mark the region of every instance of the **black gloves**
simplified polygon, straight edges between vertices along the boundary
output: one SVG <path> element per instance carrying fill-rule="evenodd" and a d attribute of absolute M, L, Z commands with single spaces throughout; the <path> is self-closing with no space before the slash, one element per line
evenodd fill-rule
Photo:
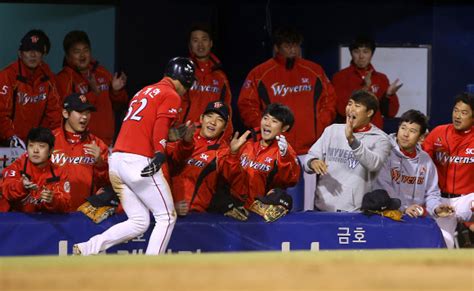
<path fill-rule="evenodd" d="M 150 177 L 152 176 L 159 171 L 163 163 L 165 162 L 166 158 L 165 154 L 161 152 L 157 152 L 152 160 L 151 160 L 149 165 L 144 168 L 141 172 L 141 176 L 144 177 Z"/>

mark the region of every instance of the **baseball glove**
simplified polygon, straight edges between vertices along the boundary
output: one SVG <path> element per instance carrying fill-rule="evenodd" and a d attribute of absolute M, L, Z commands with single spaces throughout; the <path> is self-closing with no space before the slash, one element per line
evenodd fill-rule
<path fill-rule="evenodd" d="M 107 218 L 115 213 L 115 207 L 111 206 L 107 206 L 95 207 L 88 201 L 84 203 L 77 209 L 77 210 L 83 213 L 93 221 L 97 224 L 101 222 Z"/>
<path fill-rule="evenodd" d="M 255 200 L 250 207 L 250 210 L 255 213 L 263 217 L 266 222 L 272 222 L 277 220 L 282 217 L 288 213 L 288 209 L 281 205 L 264 204 L 264 203 L 258 200 Z"/>
<path fill-rule="evenodd" d="M 377 211 L 370 210 L 365 212 L 365 213 L 370 214 L 372 213 L 375 214 L 381 215 L 381 216 L 389 218 L 396 221 L 403 221 L 402 217 L 403 215 L 403 213 L 401 211 L 397 210 L 391 210 Z"/>
<path fill-rule="evenodd" d="M 236 207 L 231 207 L 228 211 L 223 214 L 226 216 L 231 217 L 237 220 L 241 221 L 245 221 L 248 219 L 249 213 L 243 206 L 240 206 Z"/>

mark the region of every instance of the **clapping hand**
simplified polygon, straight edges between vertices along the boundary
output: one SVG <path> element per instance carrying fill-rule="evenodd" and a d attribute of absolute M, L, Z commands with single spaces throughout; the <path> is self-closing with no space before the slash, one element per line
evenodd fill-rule
<path fill-rule="evenodd" d="M 53 199 L 53 192 L 45 187 L 43 187 L 43 190 L 41 192 L 41 201 L 48 203 L 51 203 Z"/>

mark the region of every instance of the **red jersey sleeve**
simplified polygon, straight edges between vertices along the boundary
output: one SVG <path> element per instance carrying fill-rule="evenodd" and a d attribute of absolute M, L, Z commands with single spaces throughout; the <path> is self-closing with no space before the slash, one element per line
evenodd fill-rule
<path fill-rule="evenodd" d="M 103 161 L 99 164 L 94 165 L 93 174 L 93 178 L 95 183 L 96 189 L 110 184 L 108 170 L 108 160 L 109 150 L 107 145 L 99 138 L 93 135 L 93 139 L 100 149 L 100 156 L 102 160 Z"/>
<path fill-rule="evenodd" d="M 3 170 L 2 174 L 3 178 L 2 187 L 2 194 L 7 201 L 15 201 L 20 200 L 27 196 L 27 192 L 24 188 L 23 183 L 23 179 L 21 173 L 22 167 L 22 163 L 26 158 L 25 154 L 22 157 L 18 159 L 12 164 Z"/>
<path fill-rule="evenodd" d="M 429 133 L 424 140 L 422 144 L 422 149 L 426 152 L 427 152 L 430 157 L 434 160 L 434 143 L 436 136 L 436 128 L 435 130 Z"/>
<path fill-rule="evenodd" d="M 317 110 L 318 118 L 317 116 L 316 138 L 319 138 L 326 127 L 330 125 L 334 120 L 336 116 L 336 110 L 337 98 L 336 91 L 324 72 L 323 71 L 320 77 L 323 87 L 323 91 L 319 100 L 317 104 Z"/>
<path fill-rule="evenodd" d="M 172 118 L 165 117 L 161 116 L 163 117 L 158 117 L 155 121 L 154 127 L 153 130 L 153 141 L 154 151 L 156 152 L 160 152 L 165 153 L 165 151 L 167 140 L 169 129 L 172 122 Z"/>
<path fill-rule="evenodd" d="M 13 122 L 11 118 L 12 108 L 12 101 L 14 88 L 11 88 L 15 85 L 10 82 L 10 80 L 7 69 L 0 72 L 0 140 L 6 140 L 11 137 L 15 134 Z"/>
<path fill-rule="evenodd" d="M 280 157 L 278 164 L 278 173 L 276 178 L 275 176 L 275 181 L 278 186 L 286 188 L 296 185 L 299 179 L 301 173 L 301 169 L 297 160 L 297 156 L 295 151 L 289 146 L 287 153 L 284 157 Z"/>
<path fill-rule="evenodd" d="M 47 99 L 45 113 L 45 117 L 41 125 L 43 127 L 49 128 L 52 130 L 57 128 L 61 126 L 62 118 L 60 102 L 61 99 L 58 92 L 54 79 L 52 79 L 48 82 L 50 89 Z M 50 78 L 53 78 L 51 75 Z"/>
<path fill-rule="evenodd" d="M 257 88 L 259 80 L 256 79 L 256 73 L 253 69 L 248 75 L 241 89 L 240 94 L 238 100 L 238 107 L 240 114 L 245 126 L 252 128 L 259 127 L 262 116 L 262 106 L 260 98 L 259 99 Z"/>

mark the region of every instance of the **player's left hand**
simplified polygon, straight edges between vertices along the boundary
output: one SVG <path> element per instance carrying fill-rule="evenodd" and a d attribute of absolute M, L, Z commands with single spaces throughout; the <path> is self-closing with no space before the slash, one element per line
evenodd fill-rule
<path fill-rule="evenodd" d="M 288 147 L 288 143 L 284 135 L 280 135 L 275 137 L 278 142 L 279 151 L 281 156 L 284 157 L 286 155 Z"/>
<path fill-rule="evenodd" d="M 141 176 L 144 177 L 150 177 L 152 176 L 159 171 L 163 163 L 165 162 L 166 158 L 165 154 L 161 152 L 157 152 L 152 160 L 151 160 L 149 165 L 144 168 L 141 172 Z"/>
<path fill-rule="evenodd" d="M 88 154 L 94 157 L 96 161 L 96 164 L 98 164 L 103 161 L 102 160 L 101 155 L 100 148 L 96 143 L 93 139 L 92 143 L 84 145 L 84 150 L 85 154 Z"/>
<path fill-rule="evenodd" d="M 119 91 L 125 87 L 127 81 L 127 77 L 125 73 L 123 72 L 120 73 L 120 75 L 116 72 L 113 77 L 112 82 L 112 88 L 115 92 Z"/>

